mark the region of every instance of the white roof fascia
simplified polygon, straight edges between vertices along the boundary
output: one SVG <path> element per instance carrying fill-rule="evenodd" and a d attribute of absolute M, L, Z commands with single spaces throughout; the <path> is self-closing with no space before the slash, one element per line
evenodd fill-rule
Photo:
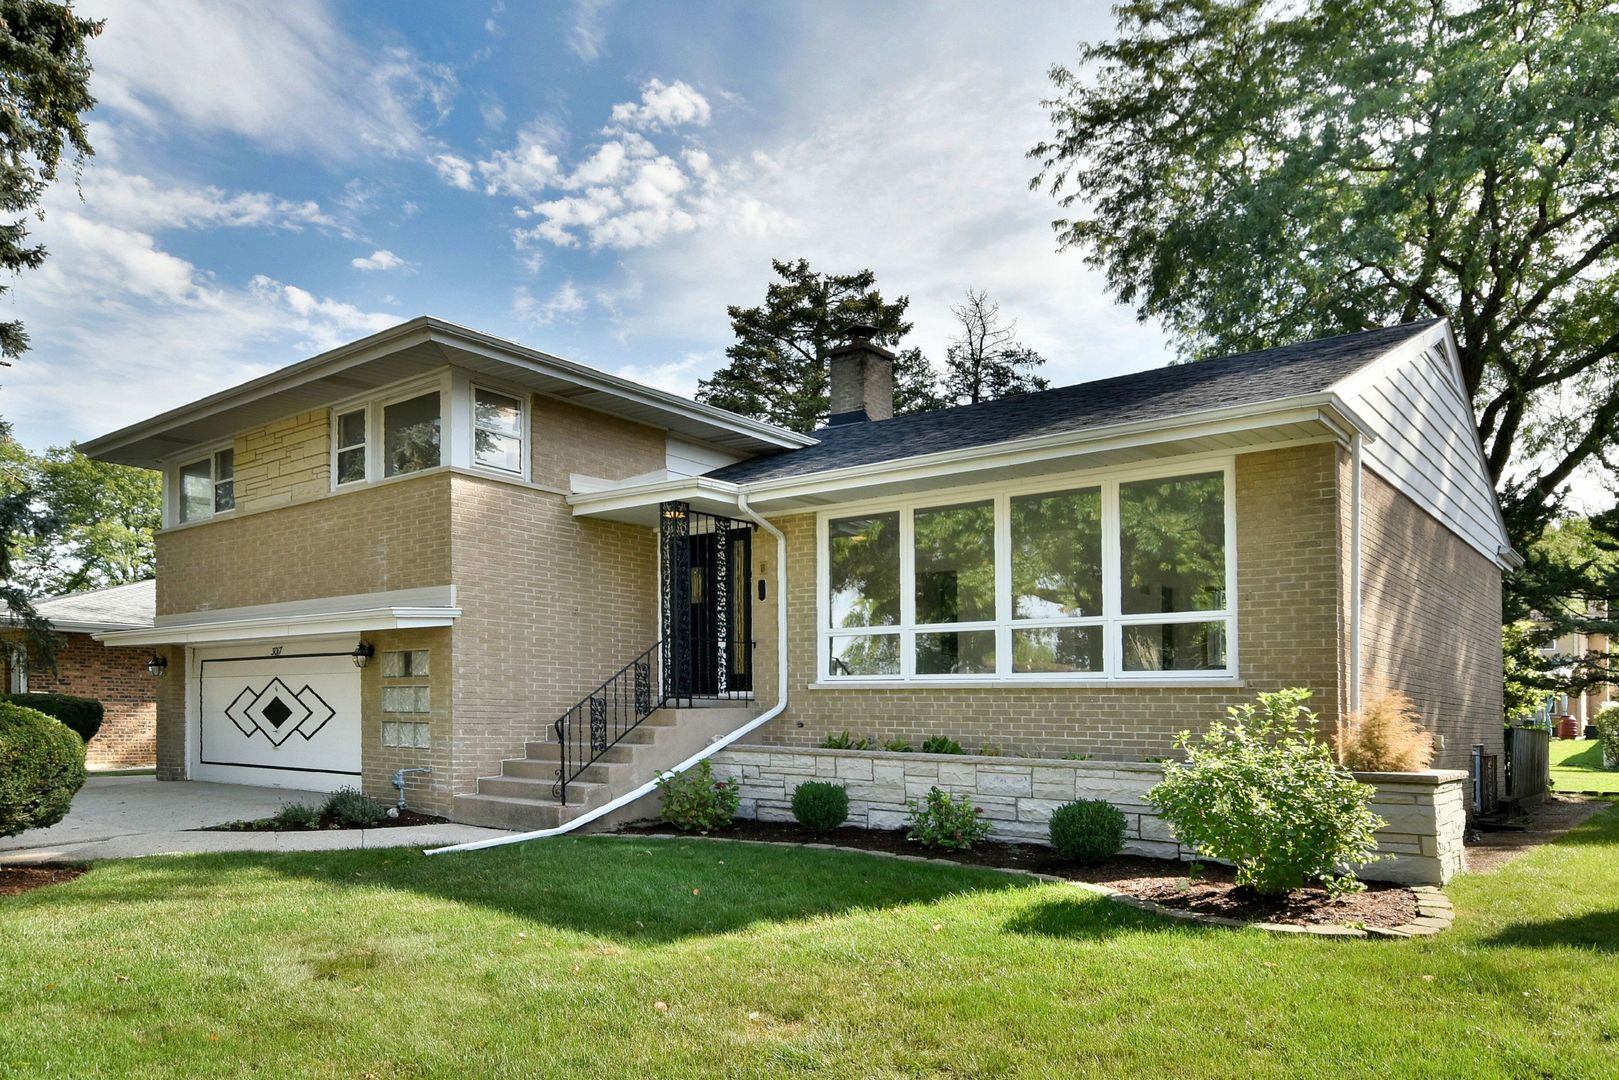
<path fill-rule="evenodd" d="M 1231 434 L 1296 423 L 1320 422 L 1344 442 L 1354 432 L 1371 438 L 1369 426 L 1334 393 L 1315 393 L 1289 399 L 1183 414 L 1172 418 L 1133 422 L 885 461 L 804 475 L 741 483 L 740 487 L 755 504 L 877 484 L 995 468 L 1212 435 Z"/>
<path fill-rule="evenodd" d="M 700 477 L 680 477 L 646 483 L 638 483 L 572 494 L 567 499 L 576 516 L 588 516 L 641 507 L 669 501 L 688 502 L 711 499 L 736 508 L 739 485 Z"/>
<path fill-rule="evenodd" d="M 154 627 L 94 634 L 103 644 L 127 646 L 224 642 L 343 634 L 373 630 L 422 628 L 451 626 L 463 611 L 456 605 L 454 586 L 447 586 L 337 597 L 159 616 Z"/>

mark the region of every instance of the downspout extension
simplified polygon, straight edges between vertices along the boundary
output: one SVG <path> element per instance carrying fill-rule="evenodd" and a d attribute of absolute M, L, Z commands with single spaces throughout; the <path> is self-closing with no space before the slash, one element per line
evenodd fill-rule
<path fill-rule="evenodd" d="M 1351 438 L 1352 475 L 1351 481 L 1350 594 L 1350 683 L 1347 696 L 1349 712 L 1358 712 L 1361 706 L 1363 671 L 1361 638 L 1362 612 L 1362 458 L 1363 436 L 1356 432 Z"/>
<path fill-rule="evenodd" d="M 654 791 L 661 780 L 679 774 L 717 753 L 781 714 L 788 705 L 787 610 L 787 547 L 785 535 L 750 507 L 746 495 L 738 493 L 738 509 L 745 517 L 776 538 L 777 552 L 778 692 L 776 705 L 730 733 L 711 743 L 689 758 L 632 791 L 557 827 L 424 850 L 426 856 L 484 849 L 562 835 L 574 831 L 623 807 Z"/>

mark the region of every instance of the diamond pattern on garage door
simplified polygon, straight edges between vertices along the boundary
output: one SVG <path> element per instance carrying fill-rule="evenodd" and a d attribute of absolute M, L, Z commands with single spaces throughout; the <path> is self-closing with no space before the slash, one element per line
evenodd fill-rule
<path fill-rule="evenodd" d="M 247 684 L 225 710 L 225 714 L 246 738 L 260 733 L 275 747 L 279 747 L 296 733 L 308 742 L 335 716 L 335 712 L 308 683 L 295 693 L 278 677 L 273 677 L 259 690 Z"/>

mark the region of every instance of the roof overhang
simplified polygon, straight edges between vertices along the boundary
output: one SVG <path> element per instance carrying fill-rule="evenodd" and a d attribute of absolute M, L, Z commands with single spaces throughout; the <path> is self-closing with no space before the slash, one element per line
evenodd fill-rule
<path fill-rule="evenodd" d="M 1165 458 L 1251 451 L 1310 442 L 1348 443 L 1356 434 L 1372 439 L 1369 425 L 1334 394 L 1326 393 L 1235 408 L 1205 410 L 1164 419 L 1130 422 L 788 477 L 730 483 L 701 477 L 624 486 L 571 495 L 574 514 L 649 525 L 655 522 L 657 503 L 682 500 L 713 514 L 735 513 L 738 495 L 745 494 L 751 507 L 765 513 L 793 512 L 845 502 L 1051 473 L 1124 466 Z"/>
<path fill-rule="evenodd" d="M 223 643 L 346 634 L 370 631 L 451 626 L 462 613 L 455 600 L 454 586 L 436 587 L 352 595 L 159 616 L 154 627 L 97 634 L 95 638 L 110 646 L 127 646 Z"/>
<path fill-rule="evenodd" d="M 226 439 L 243 430 L 343 400 L 451 366 L 676 433 L 695 440 L 749 455 L 813 445 L 816 439 L 636 383 L 613 374 L 435 318 L 423 316 L 81 444 L 81 450 L 94 459 L 152 468 L 178 452 Z"/>

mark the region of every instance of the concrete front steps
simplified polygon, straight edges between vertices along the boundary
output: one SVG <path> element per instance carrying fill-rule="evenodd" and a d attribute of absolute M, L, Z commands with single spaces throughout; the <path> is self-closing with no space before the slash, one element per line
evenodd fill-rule
<path fill-rule="evenodd" d="M 529 740 L 524 757 L 503 760 L 500 775 L 479 778 L 476 793 L 455 795 L 451 818 L 456 822 L 511 830 L 528 831 L 555 828 L 630 791 L 737 728 L 759 713 L 753 702 L 700 702 L 697 707 L 658 709 L 568 784 L 566 807 L 551 795 L 556 778 L 559 746 L 552 741 Z"/>

